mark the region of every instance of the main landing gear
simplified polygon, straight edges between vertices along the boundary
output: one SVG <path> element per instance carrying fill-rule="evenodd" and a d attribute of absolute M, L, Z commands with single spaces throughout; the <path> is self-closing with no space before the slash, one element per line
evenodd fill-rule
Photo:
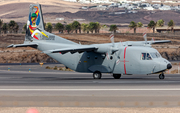
<path fill-rule="evenodd" d="M 101 79 L 102 75 L 101 72 L 97 71 L 96 70 L 93 74 L 93 78 L 96 79 Z M 114 79 L 120 79 L 121 75 L 122 74 L 113 74 Z"/>
<path fill-rule="evenodd" d="M 120 79 L 121 75 L 122 74 L 113 74 L 114 79 Z"/>
<path fill-rule="evenodd" d="M 101 79 L 102 75 L 101 72 L 97 71 L 96 70 L 93 74 L 93 78 L 96 79 Z"/>
<path fill-rule="evenodd" d="M 159 79 L 164 79 L 165 77 L 164 73 L 162 73 L 159 75 Z"/>

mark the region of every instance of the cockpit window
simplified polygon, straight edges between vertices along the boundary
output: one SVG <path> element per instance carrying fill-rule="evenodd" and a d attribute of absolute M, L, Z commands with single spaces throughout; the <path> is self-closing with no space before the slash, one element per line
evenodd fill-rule
<path fill-rule="evenodd" d="M 141 60 L 152 60 L 152 59 L 149 53 L 142 53 L 141 56 Z"/>
<path fill-rule="evenodd" d="M 141 60 L 146 60 L 146 53 L 142 53 L 141 56 Z"/>
<path fill-rule="evenodd" d="M 158 59 L 160 57 L 161 57 L 160 53 L 157 52 Z"/>
<path fill-rule="evenodd" d="M 157 52 L 153 53 L 150 53 L 153 59 L 154 58 L 158 58 L 162 56 Z"/>
<path fill-rule="evenodd" d="M 147 60 L 152 60 L 152 59 L 149 53 L 147 53 Z"/>

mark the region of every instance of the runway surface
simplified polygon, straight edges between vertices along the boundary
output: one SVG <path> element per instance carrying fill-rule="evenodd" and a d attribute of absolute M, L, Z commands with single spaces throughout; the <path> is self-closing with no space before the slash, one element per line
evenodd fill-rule
<path fill-rule="evenodd" d="M 11 106 L 24 107 L 34 106 L 45 107 L 60 107 L 58 106 L 65 107 L 180 107 L 180 75 L 176 75 L 166 74 L 166 78 L 164 80 L 160 80 L 157 75 L 125 75 L 120 79 L 115 79 L 109 74 L 103 74 L 102 79 L 98 80 L 94 80 L 91 73 L 84 73 L 68 72 L 60 71 L 45 69 L 46 65 L 42 67 L 38 65 L 0 65 L 0 106 L 13 107 Z M 60 65 L 62 64 L 50 64 L 50 66 Z M 29 67 L 32 70 L 29 73 Z"/>

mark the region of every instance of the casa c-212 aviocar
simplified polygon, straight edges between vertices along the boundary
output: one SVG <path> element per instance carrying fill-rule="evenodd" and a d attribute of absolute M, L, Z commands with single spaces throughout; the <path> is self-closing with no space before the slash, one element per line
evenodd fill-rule
<path fill-rule="evenodd" d="M 85 73 L 93 73 L 93 79 L 101 79 L 102 73 L 111 73 L 115 79 L 119 79 L 123 75 L 130 75 L 139 74 L 148 75 L 153 74 L 160 73 L 159 78 L 164 79 L 165 77 L 163 72 L 167 70 L 172 68 L 171 63 L 167 60 L 161 57 L 161 56 L 157 50 L 151 47 L 151 44 L 163 43 L 172 42 L 168 40 L 154 41 L 131 41 L 116 43 L 112 40 L 112 43 L 98 44 L 86 45 L 82 45 L 71 41 L 55 35 L 45 31 L 43 22 L 44 23 L 42 14 L 41 5 L 39 4 L 31 4 L 27 23 L 27 29 L 24 44 L 10 45 L 7 47 L 25 47 L 29 46 L 37 49 L 41 51 L 59 62 L 63 64 L 67 67 L 75 71 Z M 112 37 L 113 40 L 113 34 Z"/>

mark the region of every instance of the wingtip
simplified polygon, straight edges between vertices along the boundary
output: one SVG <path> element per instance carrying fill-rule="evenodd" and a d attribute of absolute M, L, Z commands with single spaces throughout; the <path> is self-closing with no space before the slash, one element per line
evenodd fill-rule
<path fill-rule="evenodd" d="M 7 46 L 7 48 L 11 48 L 14 47 L 14 44 L 10 44 L 12 45 Z"/>

